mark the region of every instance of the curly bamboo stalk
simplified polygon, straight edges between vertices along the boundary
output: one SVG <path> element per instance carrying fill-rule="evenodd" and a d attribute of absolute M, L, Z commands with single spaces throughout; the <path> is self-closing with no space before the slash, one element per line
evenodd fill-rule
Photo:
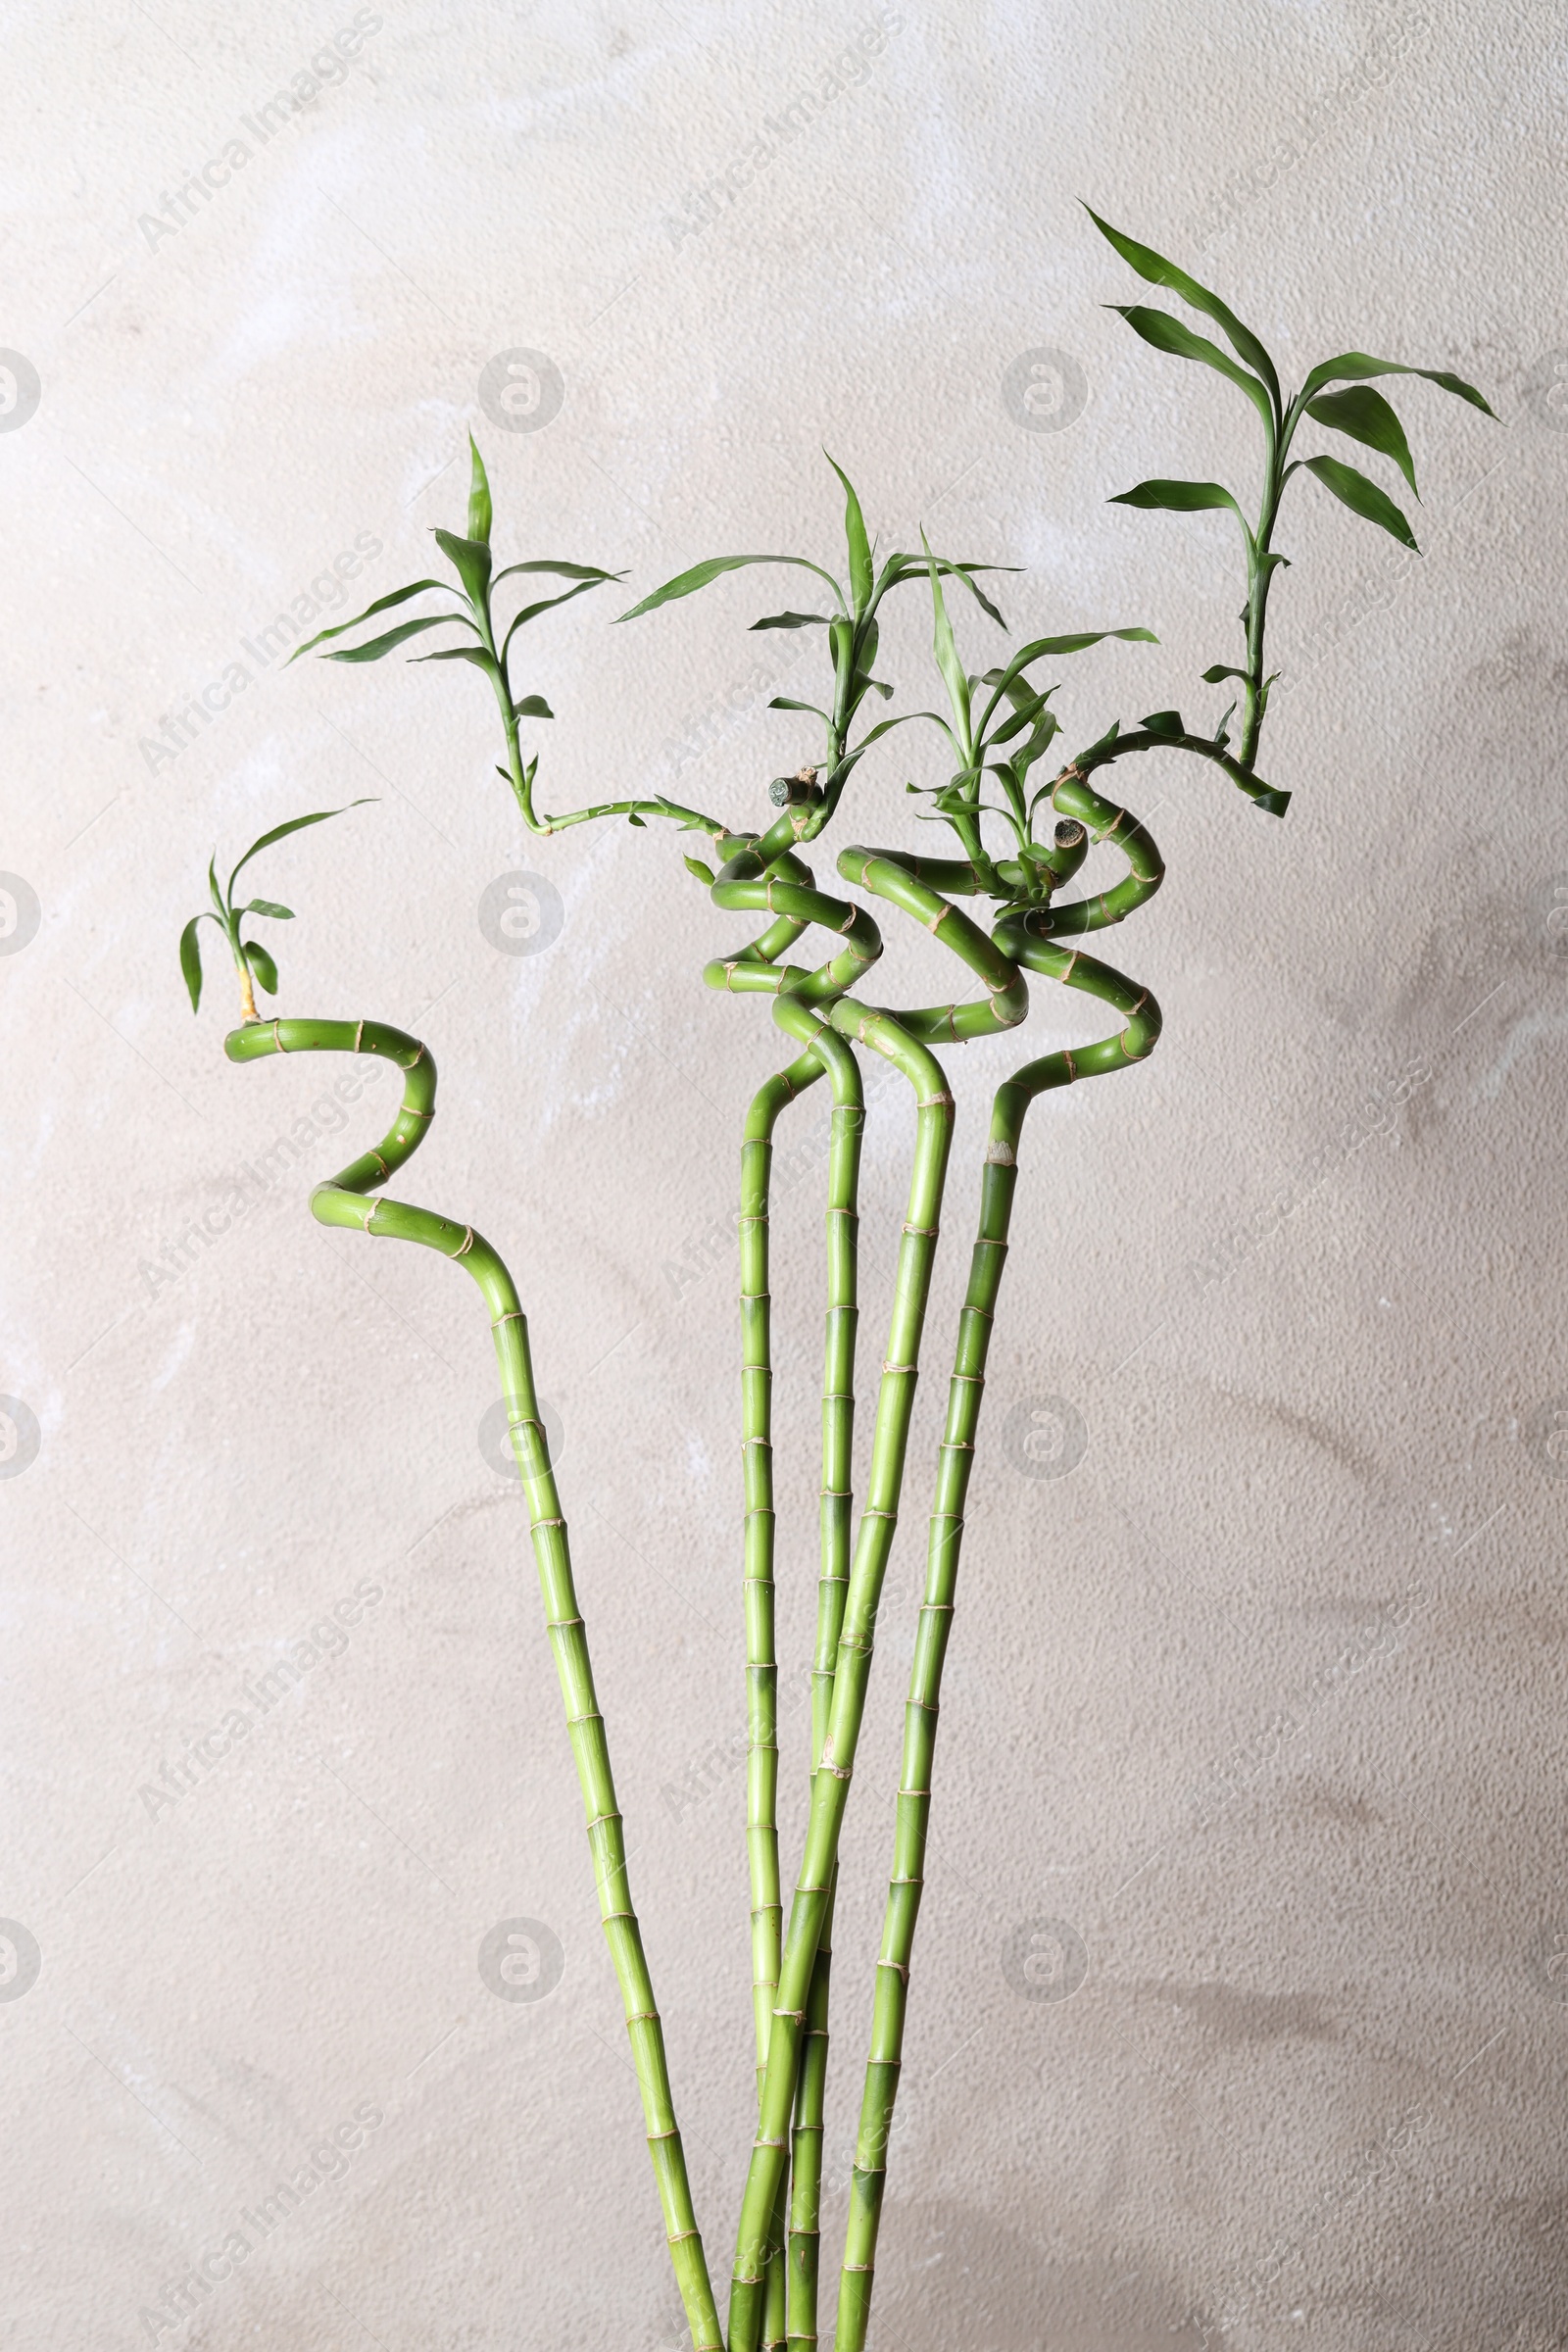
<path fill-rule="evenodd" d="M 1027 968 L 1110 1004 L 1126 1024 L 1114 1035 L 1089 1046 L 1056 1052 L 1025 1065 L 998 1090 L 982 1181 L 979 1226 L 958 1332 L 928 1537 L 927 1570 L 906 1704 L 900 1786 L 895 1805 L 895 1856 L 887 1899 L 838 2300 L 835 2352 L 863 2352 L 872 2292 L 888 2148 L 900 2079 L 913 1940 L 921 1897 L 942 1674 L 955 1604 L 967 1492 L 979 1425 L 988 1351 L 1006 1255 L 1022 1128 L 1030 1103 L 1044 1092 L 1148 1058 L 1160 1033 L 1160 1012 L 1152 995 L 1105 964 L 1039 936 L 1056 929 L 1075 933 L 1118 920 L 1156 890 L 1164 869 L 1147 830 L 1078 781 L 1066 780 L 1056 803 L 1102 839 L 1115 839 L 1129 858 L 1129 874 L 1111 892 L 1064 906 L 1004 915 L 995 928 L 995 949 Z"/>
<path fill-rule="evenodd" d="M 406 1072 L 404 1101 L 385 1141 L 312 1193 L 310 1206 L 318 1222 L 423 1245 L 462 1264 L 476 1282 L 490 1314 L 512 1437 L 528 1502 L 531 1538 L 585 1810 L 602 1921 L 623 2006 L 669 2252 L 697 2352 L 723 2352 L 718 2318 L 695 2215 L 668 2075 L 661 2019 L 629 1887 L 622 1820 L 616 1800 L 605 1729 L 596 1694 L 586 1629 L 575 1592 L 566 1529 L 539 1413 L 525 1320 L 513 1277 L 493 1248 L 470 1227 L 371 1192 L 413 1154 L 433 1117 L 436 1073 L 424 1044 L 390 1026 L 365 1021 L 279 1019 L 239 1028 L 224 1039 L 227 1057 L 243 1063 L 280 1053 L 324 1051 L 383 1055 Z"/>

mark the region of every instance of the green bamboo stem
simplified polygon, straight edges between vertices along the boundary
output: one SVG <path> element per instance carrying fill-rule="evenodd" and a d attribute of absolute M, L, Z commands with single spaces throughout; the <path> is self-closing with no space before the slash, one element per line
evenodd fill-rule
<path fill-rule="evenodd" d="M 820 2208 L 826 2080 L 828 2059 L 832 1923 L 837 1884 L 835 1863 L 808 1986 L 791 2143 L 790 2202 L 787 2252 L 786 2345 L 814 2346 L 818 2341 L 818 2300 L 820 2262 Z"/>
<path fill-rule="evenodd" d="M 567 1534 L 539 1413 L 525 1321 L 513 1278 L 494 1249 L 471 1229 L 434 1213 L 370 1193 L 415 1152 L 434 1112 L 435 1064 L 420 1042 L 389 1026 L 368 1022 L 281 1019 L 241 1027 L 224 1040 L 228 1058 L 243 1063 L 278 1053 L 325 1051 L 381 1055 L 406 1072 L 404 1101 L 386 1140 L 311 1194 L 311 1211 L 320 1223 L 421 1244 L 462 1264 L 476 1281 L 490 1314 L 512 1437 L 529 1509 L 530 1533 L 585 1810 L 602 1923 L 622 2000 L 669 2251 L 697 2352 L 722 2352 L 722 2338 L 694 2209 L 670 2087 L 662 2026 L 629 1886 L 622 1825 L 593 1676 L 586 1630 L 575 1592 Z"/>
<path fill-rule="evenodd" d="M 826 1210 L 828 1275 L 822 1403 L 822 1477 L 819 1531 L 820 1564 L 811 1698 L 810 1772 L 815 1774 L 828 1725 L 835 1660 L 849 1582 L 853 1501 L 854 1375 L 858 1325 L 858 1193 L 864 1112 L 859 1073 L 852 1050 L 831 1032 L 818 1031 L 814 1051 L 828 1060 L 835 1076 Z M 832 1894 L 830 1890 L 809 1986 L 790 2153 L 786 2293 L 783 2323 L 789 2344 L 815 2344 L 820 2228 L 820 2191 L 828 2040 Z M 778 999 L 774 1021 L 793 1034 L 813 1031 L 813 1017 L 790 998 Z M 771 2260 L 764 2338 L 770 2340 L 778 2320 L 773 2283 L 786 2256 Z"/>
<path fill-rule="evenodd" d="M 870 916 L 800 880 L 759 870 L 756 851 L 732 858 L 713 886 L 714 902 L 729 908 L 757 908 L 828 927 L 847 941 L 837 957 L 816 973 L 773 966 L 754 956 L 716 959 L 704 974 L 711 986 L 766 991 L 800 1010 L 808 1003 L 825 1004 L 828 1021 L 890 1055 L 917 1089 L 917 1143 L 890 1349 L 879 1395 L 872 1452 L 871 1494 L 861 1523 L 839 1643 L 829 1722 L 813 1783 L 807 1847 L 781 1965 L 778 2000 L 767 2045 L 758 2135 L 743 2203 L 730 2313 L 731 2352 L 754 2352 L 771 2307 L 768 2280 L 777 2246 L 776 2216 L 791 2142 L 785 2136 L 796 2103 L 804 2020 L 869 1671 L 872 1627 L 895 1524 L 952 1118 L 952 1102 L 940 1069 L 902 1021 L 847 1004 L 841 994 L 880 953 L 880 937 Z M 985 978 L 991 994 L 982 1006 L 947 1006 L 914 1016 L 921 1027 L 957 1039 L 1013 1025 L 1028 1008 L 1022 976 L 977 926 L 895 863 L 851 851 L 840 861 L 844 873 L 922 918 Z M 939 1145 L 928 1113 L 941 1111 Z"/>
<path fill-rule="evenodd" d="M 774 1559 L 775 1516 L 772 1465 L 769 1250 L 769 1195 L 774 1127 L 781 1112 L 823 1073 L 823 1063 L 810 1050 L 761 1087 L 750 1107 L 744 1132 L 739 1235 L 741 1283 L 745 1627 L 747 1647 L 747 1834 L 751 1901 L 752 1973 L 758 2095 L 760 2099 L 777 1982 L 782 1926 L 776 1808 L 778 1765 Z"/>
<path fill-rule="evenodd" d="M 866 1693 L 876 1613 L 896 1524 L 917 1363 L 953 1123 L 953 1100 L 940 1064 L 891 1017 L 839 1000 L 824 1007 L 827 1023 L 891 1059 L 916 1090 L 916 1139 L 907 1213 L 901 1244 L 889 1347 L 879 1389 L 866 1500 L 858 1531 L 837 1658 L 829 1726 L 812 1785 L 805 1852 L 785 1938 L 758 2129 L 743 2197 L 730 2307 L 729 2352 L 757 2352 L 774 2217 L 788 2155 L 806 2007 L 827 1903 Z"/>
<path fill-rule="evenodd" d="M 751 1106 L 743 1142 L 740 1233 L 743 1343 L 743 1455 L 745 1486 L 745 1569 L 748 1696 L 748 1847 L 752 1909 L 753 1992 L 760 2097 L 777 1984 L 781 1936 L 777 1828 L 777 1669 L 774 1613 L 775 1514 L 772 1473 L 769 1200 L 773 1135 L 778 1117 L 826 1068 L 835 1098 L 830 1144 L 828 1233 L 829 1296 L 824 1405 L 824 1487 L 842 1488 L 823 1512 L 843 1504 L 846 1567 L 856 1304 L 856 1205 L 864 1096 L 852 1050 L 786 1003 L 774 1006 L 779 1025 L 815 1039 L 810 1051 L 764 1085 Z M 764 2352 L 783 2352 L 787 2316 L 783 2245 L 779 2242 L 769 2264 L 763 2332 Z M 782 944 L 769 933 L 747 953 L 766 962 Z M 783 2240 L 783 2183 L 770 2237 Z M 810 877 L 790 858 L 780 860 L 808 884 Z M 795 936 L 805 924 L 787 917 Z"/>
<path fill-rule="evenodd" d="M 906 1704 L 901 1776 L 895 1810 L 895 1854 L 887 1900 L 838 2301 L 835 2352 L 863 2352 L 872 2292 L 889 2142 L 899 2084 L 912 1948 L 922 1890 L 942 1673 L 954 1610 L 967 1490 L 978 1431 L 988 1352 L 1008 1243 L 1019 1142 L 1027 1109 L 1038 1094 L 1148 1058 L 1159 1035 L 1160 1012 L 1150 993 L 1093 957 L 1041 937 L 1063 917 L 1070 932 L 1095 926 L 1078 908 L 1093 908 L 1101 921 L 1117 920 L 1133 899 L 1106 915 L 1103 898 L 1057 909 L 1011 913 L 998 923 L 994 943 L 1010 960 L 1111 1004 L 1125 1024 L 1114 1036 L 1044 1056 L 1014 1073 L 996 1096 L 982 1187 L 979 1226 L 958 1334 L 928 1537 L 927 1570 Z M 1075 815 L 1120 843 L 1132 868 L 1125 883 L 1147 899 L 1164 868 L 1147 832 L 1084 786 L 1067 785 Z"/>

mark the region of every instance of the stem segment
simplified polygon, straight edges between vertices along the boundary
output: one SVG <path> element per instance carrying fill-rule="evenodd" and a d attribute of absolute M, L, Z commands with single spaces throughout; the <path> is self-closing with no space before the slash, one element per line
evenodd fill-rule
<path fill-rule="evenodd" d="M 489 1312 L 514 1446 L 528 1503 L 531 1538 L 585 1810 L 602 1922 L 621 1995 L 670 2255 L 697 2352 L 722 2352 L 722 2338 L 694 2209 L 670 2087 L 661 2022 L 629 1886 L 621 1814 L 617 1807 L 603 1718 L 598 1706 L 585 1626 L 575 1592 L 567 1535 L 538 1409 L 525 1321 L 513 1278 L 494 1249 L 471 1229 L 418 1207 L 368 1195 L 416 1151 L 434 1113 L 435 1067 L 422 1043 L 393 1028 L 368 1021 L 280 1020 L 236 1029 L 224 1042 L 228 1058 L 243 1063 L 281 1052 L 323 1051 L 378 1054 L 406 1071 L 404 1102 L 387 1138 L 311 1195 L 311 1210 L 320 1223 L 421 1244 L 462 1264 L 477 1283 Z"/>

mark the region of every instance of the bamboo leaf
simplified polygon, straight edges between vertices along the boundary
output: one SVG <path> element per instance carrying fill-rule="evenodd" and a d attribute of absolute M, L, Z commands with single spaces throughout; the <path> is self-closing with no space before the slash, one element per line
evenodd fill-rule
<path fill-rule="evenodd" d="M 590 590 L 600 583 L 590 580 L 577 583 L 555 596 L 540 600 L 520 611 L 513 619 L 506 632 L 501 649 L 501 661 L 504 666 L 509 647 L 517 630 L 546 611 L 562 605 Z"/>
<path fill-rule="evenodd" d="M 827 582 L 842 610 L 843 598 L 837 582 L 829 572 L 808 560 L 792 556 L 747 555 L 735 557 L 706 560 L 665 583 L 617 617 L 618 621 L 629 620 L 699 590 L 722 574 L 749 565 L 779 563 L 808 569 Z"/>
<path fill-rule="evenodd" d="M 476 609 L 483 609 L 491 584 L 492 556 L 488 544 L 448 532 L 438 527 L 432 532 L 437 544 L 452 564 L 470 601 Z"/>
<path fill-rule="evenodd" d="M 435 651 L 421 657 L 410 657 L 411 663 L 461 659 L 476 666 L 488 676 L 493 677 L 499 674 L 498 664 L 492 656 L 482 647 L 465 646 Z"/>
<path fill-rule="evenodd" d="M 274 843 L 300 830 L 330 818 L 354 807 L 370 804 L 378 796 L 363 796 L 338 808 L 310 813 L 285 822 L 271 829 L 259 838 L 243 856 L 230 874 L 228 889 L 230 904 L 237 875 L 252 858 Z"/>
<path fill-rule="evenodd" d="M 347 633 L 382 612 L 394 608 L 425 590 L 445 590 L 445 584 L 432 579 L 423 579 L 409 584 L 378 599 L 352 619 L 324 629 L 295 649 L 289 656 L 285 666 L 317 646 Z"/>
<path fill-rule="evenodd" d="M 1142 727 L 1154 734 L 1179 738 L 1186 732 L 1180 712 L 1172 710 L 1145 715 L 1139 722 Z"/>
<path fill-rule="evenodd" d="M 1204 683 L 1217 683 L 1228 678 L 1234 678 L 1245 682 L 1249 673 L 1244 669 L 1216 663 L 1200 674 Z"/>
<path fill-rule="evenodd" d="M 292 910 L 276 903 L 257 899 L 250 902 L 242 911 L 248 913 L 255 913 L 275 919 L 295 919 Z"/>
<path fill-rule="evenodd" d="M 1164 312 L 1142 306 L 1105 305 L 1119 314 L 1147 343 L 1163 352 L 1206 365 L 1240 388 L 1258 411 L 1266 429 L 1273 430 L 1273 409 L 1266 386 L 1204 337 L 1200 336 Z"/>
<path fill-rule="evenodd" d="M 968 761 L 972 740 L 969 679 L 958 656 L 941 588 L 937 565 L 922 531 L 933 602 L 933 649 L 957 724 L 962 757 Z"/>
<path fill-rule="evenodd" d="M 1024 669 L 1036 660 L 1073 654 L 1111 638 L 1132 642 L 1158 643 L 1157 636 L 1141 625 L 1111 630 L 1083 632 L 1032 641 L 1021 649 L 1004 668 L 989 671 L 981 682 L 992 685 L 995 689 L 983 714 L 981 725 L 984 734 L 1003 695 L 1015 700 L 1010 691 Z"/>
<path fill-rule="evenodd" d="M 1331 492 L 1355 514 L 1377 524 L 1413 553 L 1420 552 L 1406 517 L 1384 491 L 1356 468 L 1327 456 L 1304 460 L 1304 465 Z"/>
<path fill-rule="evenodd" d="M 978 571 L 1021 572 L 1025 566 L 957 563 L 936 558 L 939 575 L 955 577 L 962 582 L 987 613 L 1000 626 L 1006 627 L 1004 615 L 971 575 Z M 879 601 L 884 593 L 909 579 L 927 576 L 926 559 L 907 553 L 894 553 L 885 563 L 874 592 L 874 601 Z"/>
<path fill-rule="evenodd" d="M 1087 205 L 1083 208 L 1108 242 L 1146 281 L 1166 288 L 1219 325 L 1241 360 L 1253 369 L 1266 386 L 1277 411 L 1281 398 L 1275 367 L 1258 337 L 1243 323 L 1219 297 L 1206 289 L 1159 254 L 1110 226 Z"/>
<path fill-rule="evenodd" d="M 711 887 L 714 881 L 713 871 L 706 862 L 696 858 L 688 856 L 682 859 L 688 871 L 706 885 Z"/>
<path fill-rule="evenodd" d="M 221 925 L 227 918 L 227 908 L 217 878 L 215 853 L 210 862 L 209 871 L 210 894 L 216 912 L 216 917 Z"/>
<path fill-rule="evenodd" d="M 493 516 L 491 494 L 485 469 L 475 440 L 470 432 L 469 441 L 471 457 L 470 487 L 467 517 L 467 536 L 469 541 L 489 546 Z"/>
<path fill-rule="evenodd" d="M 555 714 L 543 696 L 530 694 L 513 705 L 515 717 L 528 716 L 553 720 Z"/>
<path fill-rule="evenodd" d="M 441 613 L 401 623 L 383 635 L 358 648 L 337 648 L 323 657 L 340 662 L 357 663 L 378 661 L 412 637 L 452 620 L 468 626 L 465 615 L 454 613 Z"/>
<path fill-rule="evenodd" d="M 578 580 L 600 582 L 619 581 L 627 575 L 623 572 L 612 572 L 599 568 L 557 560 L 530 560 L 510 565 L 493 577 L 492 588 L 507 578 L 518 574 L 548 573 Z"/>
<path fill-rule="evenodd" d="M 1191 513 L 1213 509 L 1227 509 L 1236 514 L 1250 539 L 1250 533 L 1237 502 L 1231 493 L 1217 483 L 1157 478 L 1140 483 L 1127 492 L 1115 495 L 1106 503 L 1121 503 L 1140 509 L 1180 513 Z"/>
<path fill-rule="evenodd" d="M 824 454 L 844 488 L 846 495 L 845 528 L 847 545 L 851 595 L 856 618 L 862 616 L 870 605 L 873 582 L 871 554 L 860 506 L 857 494 L 843 470 L 824 449 Z"/>
<path fill-rule="evenodd" d="M 178 951 L 181 971 L 190 997 L 193 1013 L 198 1012 L 203 982 L 198 927 L 202 919 L 218 919 L 199 913 L 189 921 L 180 934 Z"/>
<path fill-rule="evenodd" d="M 1410 368 L 1356 352 L 1348 352 L 1320 364 L 1309 372 L 1297 399 L 1304 405 L 1327 384 L 1338 381 L 1358 380 L 1389 374 L 1413 375 L 1432 382 L 1476 407 L 1491 417 L 1496 415 L 1475 387 L 1450 372 Z"/>
<path fill-rule="evenodd" d="M 912 711 L 886 718 L 876 723 L 861 740 L 840 762 L 835 772 L 841 781 L 847 776 L 858 760 L 873 743 L 899 725 L 911 720 L 924 719 L 937 724 L 951 737 L 952 731 L 938 713 L 930 711 Z M 923 789 L 909 786 L 909 790 Z"/>
<path fill-rule="evenodd" d="M 1366 386 L 1353 386 L 1339 392 L 1320 395 L 1305 404 L 1305 413 L 1316 421 L 1337 430 L 1392 459 L 1398 466 L 1413 494 L 1419 496 L 1406 438 L 1397 415 L 1383 396 Z"/>
<path fill-rule="evenodd" d="M 775 629 L 795 629 L 811 625 L 825 625 L 827 616 L 787 611 L 759 619 L 751 625 L 753 631 Z"/>
<path fill-rule="evenodd" d="M 245 942 L 243 952 L 252 974 L 267 994 L 276 996 L 278 988 L 278 978 L 275 962 L 267 949 L 257 942 Z"/>
<path fill-rule="evenodd" d="M 771 699 L 767 708 L 808 712 L 821 718 L 827 723 L 827 714 L 817 707 L 791 698 L 779 696 Z"/>

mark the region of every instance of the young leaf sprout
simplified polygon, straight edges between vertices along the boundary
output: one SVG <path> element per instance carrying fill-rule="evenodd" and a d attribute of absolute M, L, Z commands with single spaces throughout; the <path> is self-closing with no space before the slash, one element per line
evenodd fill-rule
<path fill-rule="evenodd" d="M 179 939 L 179 959 L 194 1013 L 199 1010 L 203 982 L 199 930 L 200 922 L 210 919 L 224 932 L 240 983 L 243 1018 L 249 1023 L 260 1019 L 252 983 L 258 983 L 270 995 L 276 995 L 278 984 L 276 964 L 270 951 L 257 940 L 244 941 L 240 935 L 243 918 L 253 915 L 281 920 L 293 919 L 293 910 L 274 902 L 255 898 L 242 906 L 234 905 L 234 889 L 240 872 L 258 853 L 288 835 L 346 811 L 342 808 L 311 813 L 286 822 L 262 835 L 237 862 L 224 888 L 218 881 L 215 853 L 208 871 L 213 909 L 190 918 Z M 365 800 L 356 800 L 345 807 L 368 805 Z"/>
<path fill-rule="evenodd" d="M 1481 394 L 1454 375 L 1347 352 L 1314 368 L 1288 401 L 1266 348 L 1215 293 L 1091 213 L 1101 233 L 1139 275 L 1219 326 L 1229 354 L 1161 309 L 1113 305 L 1154 350 L 1218 371 L 1253 406 L 1264 434 L 1263 488 L 1254 518 L 1216 481 L 1142 481 L 1112 503 L 1177 514 L 1221 509 L 1237 516 L 1245 553 L 1244 660 L 1206 668 L 1202 682 L 1240 690 L 1208 733 L 1160 708 L 1124 732 L 1117 718 L 1041 783 L 1034 776 L 1063 729 L 1046 667 L 1106 640 L 1156 646 L 1147 626 L 1078 629 L 1036 639 L 971 674 L 947 606 L 956 583 L 1004 634 L 1007 625 L 977 575 L 1004 567 L 908 551 L 877 558 L 855 487 L 829 458 L 845 500 L 843 575 L 799 553 L 710 557 L 655 589 L 618 617 L 647 616 L 739 568 L 776 564 L 810 576 L 812 609 L 767 612 L 753 628 L 821 631 L 821 701 L 775 696 L 771 708 L 809 719 L 810 754 L 766 788 L 771 814 L 753 829 L 654 794 L 546 815 L 533 807 L 538 755 L 522 758 L 521 722 L 552 713 L 511 679 L 513 639 L 538 614 L 624 574 L 550 559 L 491 570 L 491 489 L 474 443 L 466 536 L 435 532 L 458 585 L 418 579 L 311 641 L 335 662 L 373 662 L 424 632 L 454 625 L 466 640 L 416 658 L 469 662 L 488 678 L 502 715 L 507 780 L 526 828 L 542 835 L 609 815 L 709 834 L 717 863 L 683 858 L 718 912 L 760 919 L 760 935 L 710 957 L 703 980 L 730 997 L 765 997 L 790 1057 L 749 1104 L 742 1136 L 739 1215 L 742 1479 L 737 1598 L 748 1734 L 746 1821 L 756 2132 L 741 2187 L 727 2318 L 722 2326 L 687 2174 L 654 1988 L 631 1899 L 625 1844 L 561 1502 L 539 1417 L 527 1327 L 511 1274 L 471 1226 L 387 1198 L 382 1187 L 418 1146 L 434 1113 L 435 1068 L 419 1041 L 372 1021 L 258 1020 L 252 979 L 275 992 L 272 958 L 239 932 L 244 915 L 288 919 L 288 908 L 232 896 L 250 857 L 326 810 L 265 834 L 212 898 L 241 978 L 244 1019 L 224 1047 L 236 1063 L 308 1050 L 383 1054 L 406 1072 L 406 1096 L 389 1136 L 311 1197 L 319 1221 L 436 1248 L 475 1279 L 491 1323 L 581 1791 L 605 1934 L 621 1994 L 665 2231 L 696 2352 L 776 2352 L 820 2341 L 820 2245 L 832 1934 L 845 1819 L 870 1689 L 879 1613 L 906 1484 L 911 1416 L 956 1122 L 944 1054 L 1027 1021 L 1030 977 L 1063 986 L 1110 1008 L 1111 1033 L 1021 1062 L 996 1091 L 979 1179 L 978 1222 L 931 1487 L 925 1582 L 914 1625 L 890 1868 L 834 2325 L 835 2352 L 864 2352 L 926 1851 L 943 1665 L 954 1619 L 964 1514 L 1030 1104 L 1057 1088 L 1140 1065 L 1158 1042 L 1161 1013 L 1147 988 L 1082 951 L 1083 935 L 1118 924 L 1159 889 L 1165 867 L 1148 830 L 1091 780 L 1135 752 L 1196 757 L 1266 812 L 1283 817 L 1291 796 L 1255 773 L 1269 692 L 1264 629 L 1281 495 L 1294 473 L 1306 470 L 1351 512 L 1414 548 L 1407 519 L 1378 482 L 1335 455 L 1290 455 L 1306 421 L 1360 443 L 1415 483 L 1404 428 L 1371 377 L 1418 375 L 1492 416 Z M 774 1139 L 793 1106 L 822 1079 L 831 1097 L 817 1588 L 805 1835 L 787 1905 L 779 1831 L 769 1208 Z M 910 1089 L 915 1128 L 889 1326 L 857 1462 L 858 1207 L 868 1052 Z M 856 899 L 822 889 L 803 855 L 836 816 L 862 757 L 909 718 L 937 726 L 953 764 L 945 785 L 906 788 L 954 837 L 955 856 L 846 845 L 836 870 Z M 912 924 L 955 957 L 964 979 L 948 1004 L 888 1008 L 857 993 L 883 949 L 870 902 Z M 882 603 L 914 579 L 930 594 L 940 710 L 904 709 L 865 721 L 897 689 L 878 673 Z M 498 625 L 491 600 L 504 579 L 541 572 L 572 583 Z M 381 613 L 430 593 L 453 601 L 358 644 L 337 643 Z M 1098 845 L 1117 853 L 1120 877 L 1075 898 L 1062 895 Z M 193 1006 L 200 998 L 196 917 L 179 947 Z M 783 960 L 811 929 L 828 935 L 821 960 Z"/>

